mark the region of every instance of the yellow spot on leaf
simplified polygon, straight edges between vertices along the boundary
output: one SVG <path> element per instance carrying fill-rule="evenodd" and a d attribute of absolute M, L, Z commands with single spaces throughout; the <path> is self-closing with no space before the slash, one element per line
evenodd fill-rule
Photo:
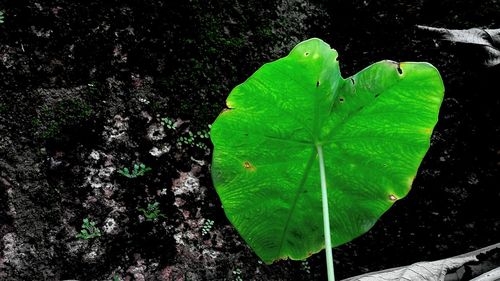
<path fill-rule="evenodd" d="M 255 171 L 256 169 L 250 162 L 246 161 L 243 164 L 244 168 L 250 171 Z"/>
<path fill-rule="evenodd" d="M 226 101 L 226 104 L 227 108 L 231 109 L 234 108 L 234 104 L 228 101 Z"/>
<path fill-rule="evenodd" d="M 430 128 L 426 128 L 419 130 L 423 133 L 427 134 L 431 134 L 432 133 L 432 129 Z"/>

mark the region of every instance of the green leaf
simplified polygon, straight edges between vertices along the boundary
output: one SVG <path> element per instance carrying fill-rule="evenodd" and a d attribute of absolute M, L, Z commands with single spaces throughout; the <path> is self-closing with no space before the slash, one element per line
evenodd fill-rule
<path fill-rule="evenodd" d="M 265 65 L 232 91 L 227 99 L 227 109 L 220 115 L 212 126 L 210 135 L 214 146 L 212 169 L 212 178 L 228 218 L 261 259 L 267 263 L 286 258 L 303 259 L 324 248 L 324 244 L 318 157 L 315 146 L 320 145 L 324 151 L 333 246 L 343 244 L 368 231 L 393 203 L 407 195 L 420 163 L 429 147 L 430 137 L 437 120 L 444 89 L 439 73 L 433 66 L 427 63 L 381 61 L 344 80 L 341 76 L 336 52 L 320 39 L 311 39 L 298 44 L 288 56 Z"/>

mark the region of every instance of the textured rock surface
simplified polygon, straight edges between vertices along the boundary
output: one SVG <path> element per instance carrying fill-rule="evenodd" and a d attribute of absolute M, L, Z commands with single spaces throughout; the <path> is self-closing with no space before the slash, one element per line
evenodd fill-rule
<path fill-rule="evenodd" d="M 335 250 L 334 255 L 338 277 L 454 255 L 493 243 L 500 229 L 499 180 L 499 96 L 494 93 L 500 69 L 480 67 L 468 47 L 436 42 L 415 31 L 416 24 L 459 29 L 474 27 L 498 28 L 500 15 L 498 1 L 363 1 L 276 0 L 270 1 L 155 1 L 88 1 L 84 4 L 67 1 L 27 1 L 3 0 L 0 5 L 6 17 L 0 27 L 0 244 L 0 280 L 112 280 L 115 275 L 121 280 L 303 280 L 324 279 L 323 254 L 312 256 L 307 263 L 282 261 L 270 266 L 262 265 L 227 221 L 211 183 L 210 175 L 211 145 L 201 134 L 224 107 L 224 101 L 231 88 L 240 83 L 262 64 L 286 54 L 299 41 L 315 36 L 322 38 L 342 54 L 343 74 L 350 75 L 369 64 L 382 59 L 430 61 L 440 69 L 446 85 L 446 97 L 430 151 L 408 197 L 394 206 L 368 234 Z M 74 237 L 81 229 L 82 220 L 88 217 L 102 230 L 97 239 L 80 240 Z M 116 172 L 135 163 L 144 163 L 153 170 L 143 176 L 129 179 Z M 157 201 L 164 216 L 148 222 L 139 209 Z M 165 116 L 175 121 L 173 129 L 161 124 Z M 215 221 L 206 235 L 201 234 L 207 220 Z"/>

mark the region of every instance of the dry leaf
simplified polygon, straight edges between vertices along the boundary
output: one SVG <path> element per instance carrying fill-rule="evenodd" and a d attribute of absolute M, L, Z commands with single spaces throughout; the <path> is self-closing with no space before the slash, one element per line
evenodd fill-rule
<path fill-rule="evenodd" d="M 450 41 L 457 43 L 475 45 L 484 52 L 487 53 L 483 64 L 490 67 L 500 64 L 500 29 L 488 29 L 474 28 L 463 30 L 459 30 L 439 28 L 417 25 L 417 28 L 435 34 L 438 39 Z"/>

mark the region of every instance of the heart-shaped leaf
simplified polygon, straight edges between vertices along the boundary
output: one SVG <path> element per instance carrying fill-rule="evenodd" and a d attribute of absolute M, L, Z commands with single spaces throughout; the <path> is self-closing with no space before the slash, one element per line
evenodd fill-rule
<path fill-rule="evenodd" d="M 303 259 L 324 248 L 321 195 L 317 146 L 321 146 L 324 153 L 330 212 L 332 246 L 343 244 L 368 231 L 385 211 L 408 193 L 420 163 L 429 147 L 430 137 L 437 120 L 444 89 L 439 73 L 431 64 L 424 63 L 381 61 L 346 79 L 341 78 L 336 52 L 320 39 L 310 39 L 297 45 L 288 56 L 265 65 L 232 91 L 227 99 L 227 108 L 217 119 L 211 128 L 211 137 L 214 147 L 212 174 L 214 184 L 228 218 L 261 259 L 267 263 L 284 258 Z"/>

